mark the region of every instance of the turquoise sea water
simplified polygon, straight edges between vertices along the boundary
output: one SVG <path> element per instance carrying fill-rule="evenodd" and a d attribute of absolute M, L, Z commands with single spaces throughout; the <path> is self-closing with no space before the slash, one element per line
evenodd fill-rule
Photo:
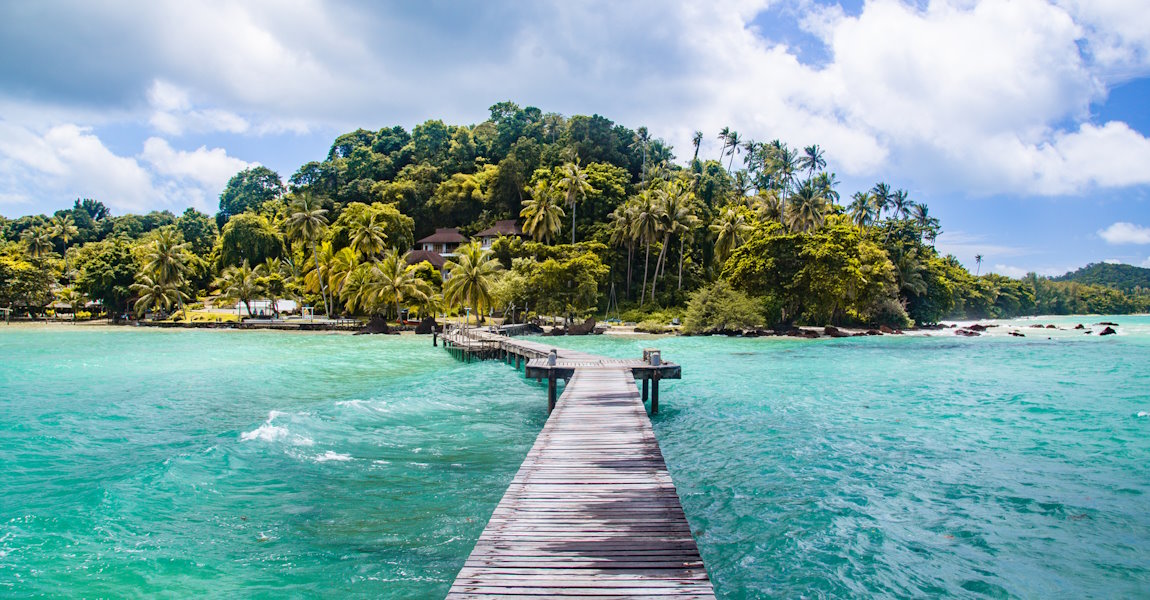
<path fill-rule="evenodd" d="M 296 596 L 427 598 L 442 597 L 545 419 L 545 390 L 498 362 L 459 364 L 425 338 L 92 328 L 0 329 L 0 596 L 177 597 Z M 1150 586 L 1150 317 L 1118 317 L 1120 336 L 1085 336 L 1068 328 L 1101 319 L 1044 319 L 1064 329 L 1038 331 L 1017 322 L 1026 338 L 1007 337 L 1004 326 L 983 337 L 890 337 L 832 340 L 612 337 L 554 339 L 563 346 L 627 358 L 652 345 L 683 366 L 684 380 L 664 383 L 655 429 L 718 594 L 726 598 L 791 597 L 1146 597 Z"/>

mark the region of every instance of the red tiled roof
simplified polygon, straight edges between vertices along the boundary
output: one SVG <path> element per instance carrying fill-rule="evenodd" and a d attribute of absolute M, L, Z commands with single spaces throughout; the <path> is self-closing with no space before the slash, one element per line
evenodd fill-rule
<path fill-rule="evenodd" d="M 409 252 L 406 258 L 406 262 L 410 265 L 416 265 L 424 261 L 428 262 L 434 267 L 441 270 L 445 264 L 446 260 L 443 256 L 436 252 L 420 250 L 414 250 Z"/>
<path fill-rule="evenodd" d="M 467 238 L 460 234 L 457 228 L 437 228 L 433 234 L 417 241 L 416 244 L 431 243 L 467 243 Z"/>
<path fill-rule="evenodd" d="M 491 227 L 480 232 L 475 236 L 479 238 L 505 236 L 520 236 L 524 235 L 522 229 L 513 218 L 512 220 L 504 220 L 498 221 Z"/>

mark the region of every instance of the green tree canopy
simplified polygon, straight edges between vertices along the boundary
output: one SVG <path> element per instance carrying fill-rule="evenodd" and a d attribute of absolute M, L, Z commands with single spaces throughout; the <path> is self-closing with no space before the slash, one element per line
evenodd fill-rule
<path fill-rule="evenodd" d="M 239 172 L 229 180 L 219 199 L 219 211 L 217 215 L 217 224 L 221 227 L 232 217 L 245 211 L 254 210 L 258 208 L 268 201 L 278 197 L 283 191 L 283 185 L 279 175 L 267 167 L 257 166 Z"/>
<path fill-rule="evenodd" d="M 219 256 L 221 266 L 238 266 L 244 262 L 260 264 L 271 258 L 277 258 L 283 255 L 283 243 L 279 233 L 266 217 L 252 213 L 240 213 L 226 223 L 219 238 L 220 252 Z"/>

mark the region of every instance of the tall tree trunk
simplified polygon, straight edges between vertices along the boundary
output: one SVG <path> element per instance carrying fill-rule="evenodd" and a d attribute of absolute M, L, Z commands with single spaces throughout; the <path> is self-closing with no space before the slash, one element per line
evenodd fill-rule
<path fill-rule="evenodd" d="M 657 260 L 655 274 L 651 289 L 651 301 L 655 302 L 655 291 L 660 271 L 665 262 L 666 253 L 670 235 L 669 231 L 664 237 L 662 244 L 662 247 Z"/>
<path fill-rule="evenodd" d="M 681 290 L 682 288 L 682 272 L 684 259 L 685 243 L 685 236 L 680 236 L 680 257 L 678 271 L 678 289 Z"/>
<path fill-rule="evenodd" d="M 634 246 L 633 242 L 629 242 L 628 245 L 627 273 L 626 292 L 628 298 L 630 298 L 631 290 L 633 254 Z"/>
<path fill-rule="evenodd" d="M 575 243 L 575 229 L 576 207 L 576 203 L 572 201 L 571 205 L 572 209 L 572 245 L 576 244 Z"/>
<path fill-rule="evenodd" d="M 643 283 L 643 287 L 641 291 L 640 302 L 640 307 L 643 306 L 645 298 L 649 264 L 650 244 L 651 246 L 649 239 L 646 245 L 646 253 L 644 273 Z"/>
<path fill-rule="evenodd" d="M 324 303 L 325 314 L 327 318 L 331 319 L 331 309 L 329 300 L 327 294 L 325 278 L 321 274 L 320 264 L 316 250 L 315 243 L 312 242 L 311 247 L 316 267 L 316 273 L 320 288 L 321 293 L 321 297 Z"/>

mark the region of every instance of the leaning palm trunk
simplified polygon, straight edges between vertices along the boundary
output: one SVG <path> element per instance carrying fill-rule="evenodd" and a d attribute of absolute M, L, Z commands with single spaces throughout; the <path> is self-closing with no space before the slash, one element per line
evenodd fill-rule
<path fill-rule="evenodd" d="M 626 295 L 630 298 L 632 278 L 632 269 L 634 245 L 633 243 L 628 243 L 627 275 Z"/>
<path fill-rule="evenodd" d="M 678 289 L 681 290 L 682 288 L 682 273 L 684 260 L 685 242 L 685 236 L 680 236 L 680 257 L 678 269 Z"/>
<path fill-rule="evenodd" d="M 650 241 L 648 241 L 646 245 L 646 253 L 644 273 L 643 286 L 641 290 L 640 303 L 640 307 L 643 306 L 646 294 L 649 263 L 650 247 Z"/>
<path fill-rule="evenodd" d="M 659 275 L 662 267 L 665 263 L 666 252 L 669 240 L 670 234 L 666 233 L 664 238 L 660 252 L 657 259 L 655 272 L 651 287 L 651 301 L 655 302 L 655 293 Z"/>

